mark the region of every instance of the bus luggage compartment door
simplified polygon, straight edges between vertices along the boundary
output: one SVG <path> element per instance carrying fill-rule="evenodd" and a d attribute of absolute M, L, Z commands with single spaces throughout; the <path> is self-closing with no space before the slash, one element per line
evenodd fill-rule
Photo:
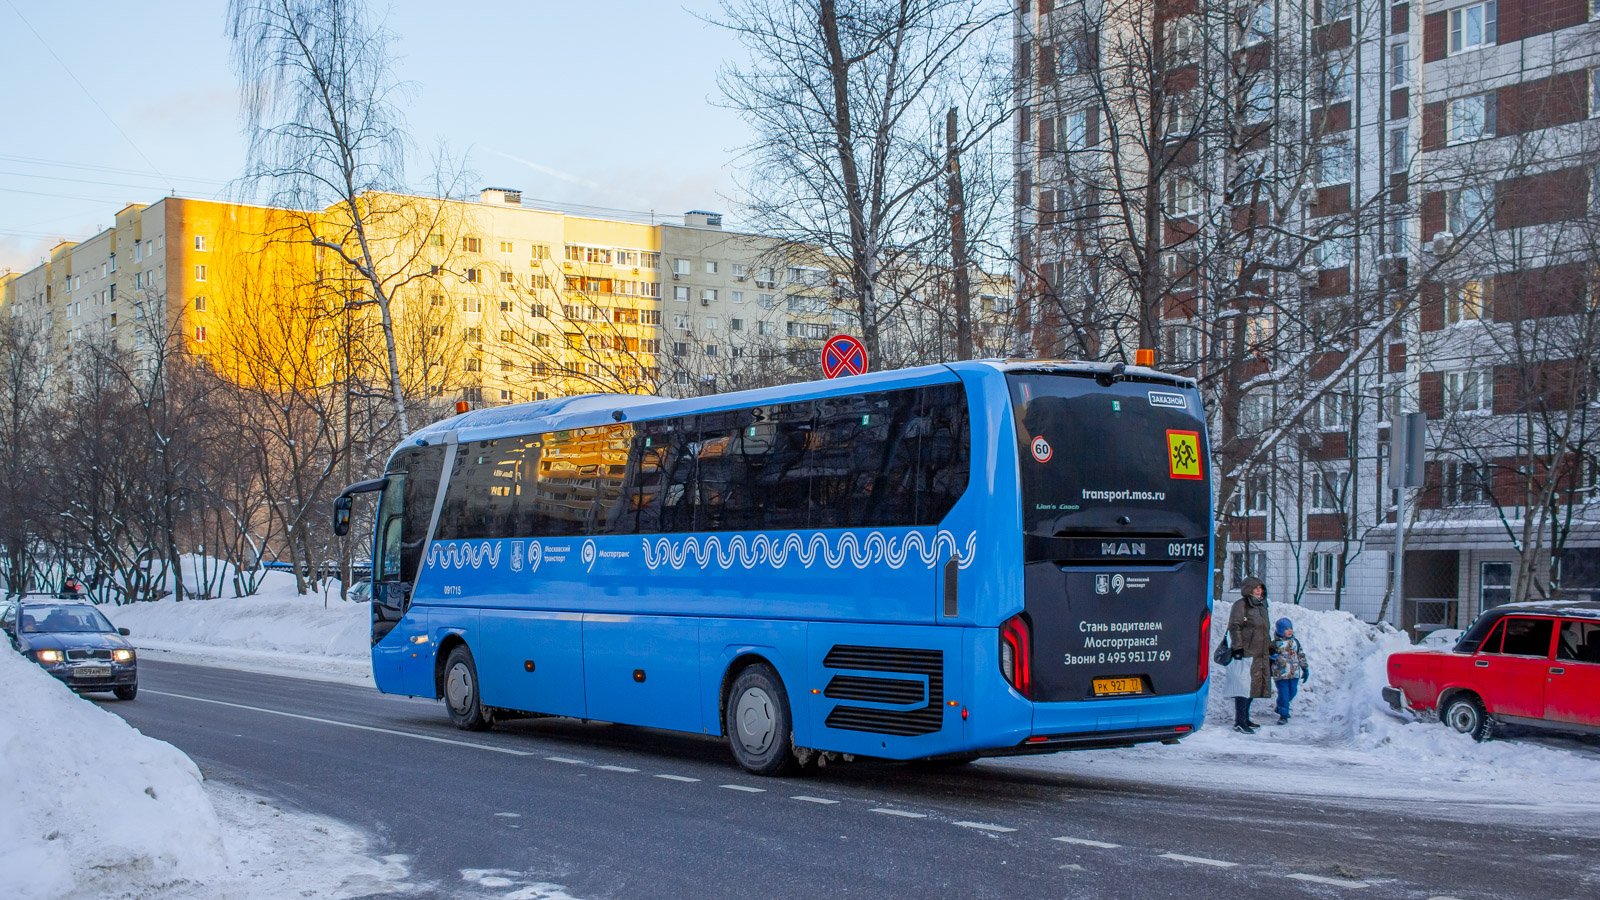
<path fill-rule="evenodd" d="M 482 698 L 488 705 L 525 711 L 583 718 L 586 714 L 583 671 L 583 622 L 581 613 L 516 610 L 483 610 L 479 620 L 480 638 L 476 652 Z"/>
<path fill-rule="evenodd" d="M 583 615 L 584 684 L 588 718 L 618 723 L 696 732 L 702 731 L 699 665 L 699 619 L 689 618 L 604 614 Z"/>

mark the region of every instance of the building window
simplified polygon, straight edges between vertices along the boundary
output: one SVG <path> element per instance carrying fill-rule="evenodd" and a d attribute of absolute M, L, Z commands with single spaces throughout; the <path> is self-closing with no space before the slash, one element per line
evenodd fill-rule
<path fill-rule="evenodd" d="M 1443 379 L 1444 403 L 1447 410 L 1460 413 L 1489 411 L 1492 403 L 1492 374 L 1488 371 L 1469 370 L 1445 373 Z"/>
<path fill-rule="evenodd" d="M 207 299 L 204 295 L 194 297 L 194 309 L 197 311 L 207 311 Z"/>
<path fill-rule="evenodd" d="M 1352 67 L 1349 59 L 1331 55 L 1326 57 L 1320 72 L 1320 86 L 1321 102 L 1326 105 L 1350 99 L 1353 83 Z"/>
<path fill-rule="evenodd" d="M 427 236 L 426 245 L 432 247 L 437 247 L 442 248 L 444 244 L 443 234 L 431 233 Z"/>
<path fill-rule="evenodd" d="M 483 340 L 481 327 L 468 327 L 463 329 L 463 340 L 469 342 L 480 342 Z"/>
<path fill-rule="evenodd" d="M 1353 0 L 1321 0 L 1321 8 L 1320 23 L 1329 24 L 1350 18 L 1355 4 Z"/>
<path fill-rule="evenodd" d="M 1349 395 L 1336 392 L 1330 392 L 1319 399 L 1312 409 L 1312 418 L 1315 425 L 1323 431 L 1335 431 L 1347 429 L 1349 425 L 1350 403 Z"/>
<path fill-rule="evenodd" d="M 740 304 L 744 303 L 744 292 L 741 290 L 734 290 L 730 292 L 730 301 L 735 304 Z"/>
<path fill-rule="evenodd" d="M 746 266 L 743 264 L 735 263 L 731 265 L 731 274 L 735 279 L 742 280 L 746 277 Z"/>
<path fill-rule="evenodd" d="M 536 244 L 531 244 L 531 259 L 536 261 L 549 260 L 549 246 L 545 244 Z"/>
<path fill-rule="evenodd" d="M 1497 2 L 1485 2 L 1449 11 L 1448 52 L 1452 54 L 1493 45 L 1497 42 Z"/>
<path fill-rule="evenodd" d="M 481 299 L 477 297 L 468 297 L 463 299 L 463 311 L 470 313 L 481 313 Z"/>
<path fill-rule="evenodd" d="M 1060 144 L 1063 151 L 1080 151 L 1088 148 L 1088 112 L 1074 112 L 1062 116 L 1060 120 L 1061 133 Z"/>
<path fill-rule="evenodd" d="M 744 320 L 740 318 L 730 318 L 730 331 L 742 331 L 744 327 Z"/>
<path fill-rule="evenodd" d="M 673 315 L 673 326 L 675 330 L 686 332 L 690 330 L 691 324 L 691 318 L 687 315 Z"/>
<path fill-rule="evenodd" d="M 462 251 L 470 253 L 477 253 L 481 252 L 481 239 L 477 237 L 462 237 Z"/>
<path fill-rule="evenodd" d="M 480 271 L 476 268 L 469 268 L 464 271 L 464 278 L 467 283 L 476 283 L 480 282 Z"/>
<path fill-rule="evenodd" d="M 673 297 L 675 301 L 687 303 L 690 299 L 690 289 L 686 286 L 675 286 Z"/>
<path fill-rule="evenodd" d="M 775 278 L 775 272 L 774 267 L 758 267 L 756 279 L 758 287 L 774 287 L 776 283 Z"/>
<path fill-rule="evenodd" d="M 1315 164 L 1317 183 L 1321 185 L 1335 185 L 1349 183 L 1351 179 L 1353 154 L 1351 144 L 1346 141 L 1334 141 L 1319 146 L 1316 151 Z"/>
<path fill-rule="evenodd" d="M 1480 562 L 1480 610 L 1486 610 L 1510 601 L 1512 588 L 1512 562 Z"/>
<path fill-rule="evenodd" d="M 686 276 L 691 274 L 691 262 L 687 259 L 678 258 L 673 260 L 673 274 L 679 276 Z"/>
<path fill-rule="evenodd" d="M 1166 211 L 1168 217 L 1178 218 L 1193 215 L 1199 211 L 1199 199 L 1197 187 L 1193 180 L 1185 177 L 1174 176 L 1167 179 L 1164 186 Z"/>
<path fill-rule="evenodd" d="M 513 251 L 513 243 L 508 241 L 499 241 L 499 252 L 506 254 L 511 254 Z"/>
<path fill-rule="evenodd" d="M 1347 472 L 1333 473 L 1318 470 L 1311 473 L 1310 505 L 1312 509 L 1335 511 L 1342 509 L 1345 489 L 1349 476 Z"/>
<path fill-rule="evenodd" d="M 1253 123 L 1266 121 L 1271 117 L 1275 108 L 1276 98 L 1269 70 L 1255 74 L 1247 88 L 1243 116 L 1245 121 Z"/>
<path fill-rule="evenodd" d="M 1338 580 L 1342 573 L 1339 563 L 1338 555 L 1332 552 L 1315 552 L 1311 554 L 1307 580 L 1307 589 L 1315 591 L 1334 591 L 1338 586 Z"/>
<path fill-rule="evenodd" d="M 1445 317 L 1447 324 L 1456 325 L 1480 320 L 1484 311 L 1486 302 L 1492 297 L 1491 282 L 1488 278 L 1463 282 L 1453 286 L 1448 290 L 1445 300 Z"/>
<path fill-rule="evenodd" d="M 1470 463 L 1454 461 L 1446 461 L 1440 466 L 1441 476 L 1441 501 L 1446 506 L 1468 506 L 1483 505 L 1487 496 L 1485 475 L 1479 467 Z"/>
<path fill-rule="evenodd" d="M 1397 43 L 1391 45 L 1389 49 L 1389 85 L 1391 90 L 1407 86 L 1409 82 L 1409 43 Z"/>
<path fill-rule="evenodd" d="M 1194 131 L 1196 124 L 1196 117 L 1192 107 L 1185 97 L 1177 96 L 1167 101 L 1164 119 L 1164 136 L 1169 139 L 1186 137 Z"/>
<path fill-rule="evenodd" d="M 701 298 L 702 304 L 708 304 L 717 300 L 717 291 L 714 289 L 703 289 Z"/>
<path fill-rule="evenodd" d="M 499 358 L 499 365 L 501 372 L 509 372 L 513 370 L 513 364 L 511 360 L 503 358 Z"/>
<path fill-rule="evenodd" d="M 704 262 L 704 268 L 705 274 L 714 275 L 718 273 L 718 262 L 708 260 Z"/>
<path fill-rule="evenodd" d="M 1388 161 L 1388 168 L 1391 173 L 1406 172 L 1409 168 L 1410 155 L 1409 142 L 1409 126 L 1402 126 L 1389 130 Z"/>
<path fill-rule="evenodd" d="M 506 284 L 513 283 L 515 279 L 514 274 L 509 271 L 503 271 L 499 273 L 499 281 Z"/>
<path fill-rule="evenodd" d="M 710 344 L 706 344 L 704 350 L 706 357 L 715 357 L 718 353 L 718 345 Z"/>
<path fill-rule="evenodd" d="M 676 357 L 683 357 L 688 355 L 688 344 L 685 342 L 672 342 L 671 347 L 672 355 Z"/>
<path fill-rule="evenodd" d="M 1194 57 L 1199 35 L 1199 16 L 1189 15 L 1171 19 L 1166 24 L 1166 48 L 1169 66 L 1176 66 L 1192 61 Z"/>
<path fill-rule="evenodd" d="M 1349 265 L 1353 254 L 1353 238 L 1349 235 L 1336 235 L 1325 236 L 1313 249 L 1314 264 L 1320 269 L 1334 269 Z"/>
<path fill-rule="evenodd" d="M 203 325 L 197 325 L 195 328 L 195 341 L 203 343 L 207 341 L 207 327 Z"/>
<path fill-rule="evenodd" d="M 1482 185 L 1449 191 L 1447 195 L 1447 229 L 1459 237 L 1483 223 L 1490 210 L 1493 196 L 1493 189 L 1491 185 Z"/>
<path fill-rule="evenodd" d="M 207 282 L 207 269 L 205 265 L 195 265 L 194 270 L 194 281 L 199 282 Z"/>
<path fill-rule="evenodd" d="M 208 251 L 208 237 L 204 235 L 194 235 L 194 250 L 198 252 L 204 252 Z"/>
<path fill-rule="evenodd" d="M 1380 254 L 1386 256 L 1406 256 L 1409 240 L 1410 223 L 1408 219 L 1403 217 L 1394 217 L 1385 222 L 1381 241 Z"/>
<path fill-rule="evenodd" d="M 757 326 L 757 334 L 763 336 L 769 336 L 774 335 L 776 330 L 775 323 L 767 321 L 758 321 Z"/>
<path fill-rule="evenodd" d="M 1230 554 L 1230 569 L 1231 589 L 1238 590 L 1242 585 L 1244 578 L 1249 577 L 1263 578 L 1266 572 L 1266 552 L 1261 550 L 1237 551 Z"/>
<path fill-rule="evenodd" d="M 1454 144 L 1480 140 L 1494 136 L 1496 106 L 1493 94 L 1481 94 L 1448 101 L 1446 110 L 1448 142 Z"/>

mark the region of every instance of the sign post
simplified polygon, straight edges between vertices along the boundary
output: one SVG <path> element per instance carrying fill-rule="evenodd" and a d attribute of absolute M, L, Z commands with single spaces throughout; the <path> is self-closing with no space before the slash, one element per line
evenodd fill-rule
<path fill-rule="evenodd" d="M 1425 469 L 1426 414 L 1421 412 L 1396 414 L 1391 431 L 1389 484 L 1396 492 L 1396 525 L 1391 594 L 1395 600 L 1395 610 L 1404 622 L 1404 566 L 1407 489 L 1423 486 Z"/>
<path fill-rule="evenodd" d="M 863 375 L 868 369 L 868 356 L 865 348 L 859 340 L 849 335 L 835 335 L 827 340 L 822 349 L 821 359 L 823 371 L 826 378 L 831 379 L 844 375 Z"/>

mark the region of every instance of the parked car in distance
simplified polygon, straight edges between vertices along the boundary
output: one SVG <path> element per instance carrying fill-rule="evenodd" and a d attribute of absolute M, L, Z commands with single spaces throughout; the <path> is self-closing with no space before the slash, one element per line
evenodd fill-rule
<path fill-rule="evenodd" d="M 1600 603 L 1549 601 L 1498 606 L 1482 613 L 1450 650 L 1417 651 L 1392 654 L 1388 661 L 1388 686 L 1383 689 L 1384 698 L 1397 710 L 1423 716 L 1436 714 L 1444 724 L 1479 741 L 1489 739 L 1497 723 L 1555 730 L 1600 733 Z"/>
<path fill-rule="evenodd" d="M 0 626 L 15 649 L 77 692 L 112 691 L 120 700 L 133 700 L 137 692 L 137 663 L 135 650 L 127 640 L 128 630 L 115 628 L 93 603 L 76 599 L 24 596 L 0 602 Z"/>

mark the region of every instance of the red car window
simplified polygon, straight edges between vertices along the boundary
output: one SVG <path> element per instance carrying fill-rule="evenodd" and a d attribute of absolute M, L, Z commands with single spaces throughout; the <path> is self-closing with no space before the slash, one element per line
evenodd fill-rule
<path fill-rule="evenodd" d="M 1600 664 L 1600 622 L 1588 621 L 1564 620 L 1562 624 L 1556 652 L 1557 659 L 1570 661 Z"/>
<path fill-rule="evenodd" d="M 1507 655 L 1542 657 L 1547 658 L 1550 653 L 1555 621 L 1547 618 L 1534 618 L 1508 617 L 1502 630 L 1504 635 L 1502 644 L 1498 652 Z"/>
<path fill-rule="evenodd" d="M 1496 623 L 1489 636 L 1484 639 L 1477 652 L 1482 653 L 1499 653 L 1505 628 L 1505 620 L 1503 619 Z"/>

